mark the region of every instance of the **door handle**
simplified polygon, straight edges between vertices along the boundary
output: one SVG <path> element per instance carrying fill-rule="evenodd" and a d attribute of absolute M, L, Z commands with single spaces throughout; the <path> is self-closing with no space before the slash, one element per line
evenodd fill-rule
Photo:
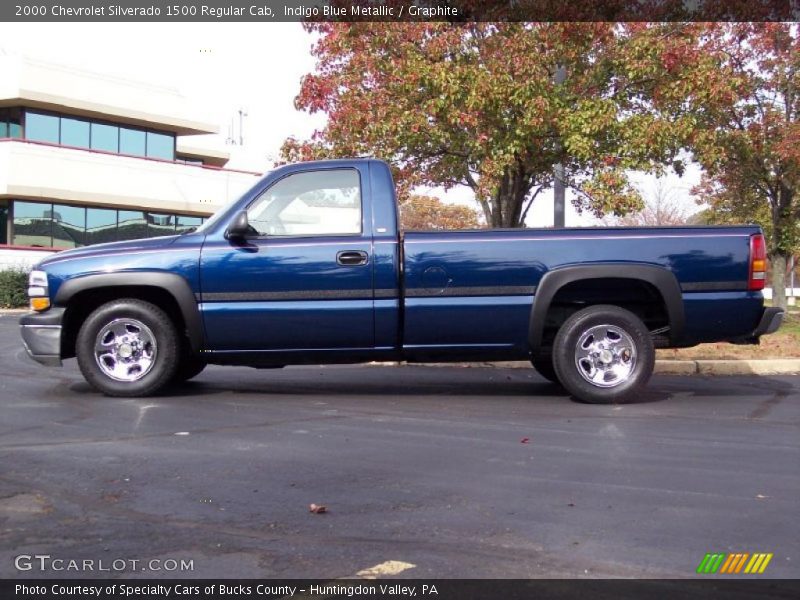
<path fill-rule="evenodd" d="M 338 264 L 344 266 L 358 266 L 367 264 L 368 260 L 368 256 L 367 252 L 361 251 L 341 251 L 337 253 L 336 258 Z"/>

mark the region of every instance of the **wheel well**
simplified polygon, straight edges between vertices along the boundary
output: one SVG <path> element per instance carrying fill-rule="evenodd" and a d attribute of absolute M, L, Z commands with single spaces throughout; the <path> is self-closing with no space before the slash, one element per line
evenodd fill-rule
<path fill-rule="evenodd" d="M 666 304 L 661 292 L 652 284 L 639 279 L 621 278 L 594 278 L 578 280 L 568 283 L 559 288 L 552 300 L 546 314 L 541 347 L 551 348 L 557 331 L 566 319 L 576 312 L 589 306 L 601 304 L 615 305 L 633 312 L 641 319 L 650 331 L 660 330 L 670 325 Z M 653 341 L 659 342 L 658 336 Z"/>
<path fill-rule="evenodd" d="M 75 345 L 78 333 L 82 324 L 93 311 L 107 302 L 123 298 L 133 298 L 150 302 L 164 310 L 181 333 L 186 331 L 186 326 L 183 315 L 175 298 L 169 292 L 162 288 L 147 286 L 116 286 L 107 288 L 93 288 L 79 292 L 69 299 L 62 324 L 61 352 L 62 358 L 70 358 L 75 356 Z"/>

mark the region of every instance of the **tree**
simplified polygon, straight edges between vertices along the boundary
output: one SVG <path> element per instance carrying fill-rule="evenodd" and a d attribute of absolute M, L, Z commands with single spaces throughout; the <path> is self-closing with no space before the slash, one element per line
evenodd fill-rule
<path fill-rule="evenodd" d="M 304 77 L 296 103 L 298 109 L 328 114 L 327 126 L 307 141 L 287 140 L 283 156 L 339 156 L 374 155 L 392 163 L 403 185 L 468 186 L 473 190 L 489 227 L 521 227 L 534 200 L 553 183 L 553 164 L 564 163 L 566 184 L 576 191 L 574 203 L 579 210 L 620 215 L 641 207 L 641 198 L 626 177 L 629 169 L 660 172 L 674 160 L 694 122 L 673 108 L 686 100 L 678 81 L 688 73 L 696 73 L 704 58 L 695 49 L 699 24 L 526 23 L 308 23 L 306 29 L 319 35 L 312 51 L 317 58 L 316 71 Z M 556 86 L 553 78 L 559 66 L 566 68 L 566 82 Z"/>
<path fill-rule="evenodd" d="M 640 227 L 672 226 L 688 224 L 692 216 L 687 208 L 682 202 L 677 190 L 669 186 L 664 180 L 658 179 L 650 190 L 640 190 L 644 204 L 642 210 L 619 217 L 608 217 L 603 220 L 603 224 L 613 226 Z"/>
<path fill-rule="evenodd" d="M 768 252 L 771 264 L 773 296 L 775 306 L 786 307 L 785 291 L 787 262 L 800 246 L 800 204 L 797 195 L 800 184 L 800 46 L 796 24 L 778 23 L 710 24 L 702 43 L 703 53 L 717 61 L 717 67 L 701 84 L 711 95 L 708 102 L 695 104 L 692 109 L 697 116 L 699 127 L 691 142 L 696 157 L 705 170 L 705 177 L 693 193 L 710 206 L 709 219 L 717 223 L 760 223 L 764 229 L 768 242 Z"/>
<path fill-rule="evenodd" d="M 401 228 L 407 230 L 428 230 L 467 229 L 480 227 L 478 213 L 469 207 L 458 205 L 446 204 L 434 197 L 412 194 L 405 201 L 401 202 L 399 207 L 400 213 Z"/>

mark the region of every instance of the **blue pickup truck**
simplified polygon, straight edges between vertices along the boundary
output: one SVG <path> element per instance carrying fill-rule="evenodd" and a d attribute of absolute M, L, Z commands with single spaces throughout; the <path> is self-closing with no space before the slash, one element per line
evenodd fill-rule
<path fill-rule="evenodd" d="M 355 159 L 301 163 L 280 167 L 264 176 L 252 189 L 189 234 L 83 247 L 52 255 L 30 272 L 29 293 L 32 311 L 21 318 L 22 339 L 29 354 L 43 365 L 57 365 L 74 356 L 85 378 L 94 387 L 110 396 L 145 396 L 195 376 L 209 363 L 272 368 L 292 364 L 351 363 L 370 361 L 441 361 L 529 360 L 543 377 L 559 383 L 578 400 L 600 404 L 634 399 L 652 375 L 657 347 L 684 347 L 714 341 L 753 343 L 780 327 L 783 311 L 762 305 L 766 260 L 763 234 L 756 226 L 654 228 L 481 230 L 400 233 L 394 185 L 388 165 L 378 160 Z"/>

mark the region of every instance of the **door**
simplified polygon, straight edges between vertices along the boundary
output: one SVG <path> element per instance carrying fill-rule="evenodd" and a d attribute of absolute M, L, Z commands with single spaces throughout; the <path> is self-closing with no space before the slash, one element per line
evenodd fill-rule
<path fill-rule="evenodd" d="M 290 173 L 273 184 L 252 202 L 247 210 L 253 234 L 243 241 L 207 240 L 201 255 L 201 306 L 210 350 L 217 351 L 276 351 L 369 349 L 374 347 L 374 322 L 371 229 L 362 198 L 362 180 L 367 180 L 358 168 L 334 168 Z"/>

